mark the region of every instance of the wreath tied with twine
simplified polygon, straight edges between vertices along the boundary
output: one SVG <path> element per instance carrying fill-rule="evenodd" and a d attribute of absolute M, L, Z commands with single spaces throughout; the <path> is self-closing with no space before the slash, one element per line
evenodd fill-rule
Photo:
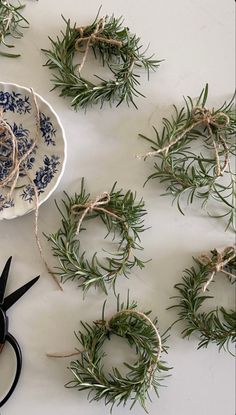
<path fill-rule="evenodd" d="M 106 284 L 112 284 L 114 291 L 116 280 L 121 273 L 127 277 L 130 270 L 135 266 L 137 266 L 142 269 L 145 263 L 134 254 L 134 250 L 141 250 L 139 234 L 144 231 L 143 218 L 146 213 L 143 200 L 136 202 L 136 194 L 130 191 L 124 194 L 122 190 L 116 190 L 116 182 L 110 192 L 104 192 L 93 200 L 90 199 L 90 194 L 86 192 L 84 185 L 84 179 L 82 179 L 80 193 L 71 197 L 65 192 L 66 199 L 62 201 L 63 211 L 56 202 L 56 205 L 62 217 L 61 226 L 57 232 L 46 237 L 51 242 L 53 255 L 58 258 L 60 264 L 55 273 L 61 277 L 61 281 L 74 280 L 81 282 L 80 286 L 86 291 L 92 286 L 99 287 L 107 294 Z M 90 262 L 80 248 L 79 233 L 86 229 L 81 226 L 83 222 L 98 217 L 100 218 L 107 229 L 107 236 L 113 234 L 113 241 L 119 234 L 118 249 L 117 253 L 106 257 L 103 263 L 98 259 L 96 251 Z"/>
<path fill-rule="evenodd" d="M 197 198 L 202 200 L 202 207 L 206 207 L 210 199 L 214 199 L 224 207 L 223 213 L 213 217 L 227 217 L 227 228 L 230 226 L 235 228 L 235 200 L 236 190 L 235 172 L 232 167 L 230 157 L 236 155 L 236 144 L 235 140 L 236 126 L 236 119 L 234 107 L 234 98 L 228 103 L 224 103 L 220 108 L 209 110 L 206 106 L 208 94 L 208 85 L 205 86 L 195 104 L 190 96 L 185 99 L 185 106 L 179 110 L 174 106 L 175 113 L 170 119 L 164 118 L 162 132 L 158 132 L 154 126 L 156 137 L 155 141 L 141 134 L 139 135 L 151 144 L 151 151 L 144 156 L 137 156 L 141 158 L 155 157 L 154 172 L 148 177 L 146 182 L 151 179 L 158 179 L 167 186 L 165 195 L 171 195 L 177 202 L 178 208 L 183 215 L 182 205 L 183 199 L 187 195 L 187 203 L 190 204 Z M 200 138 L 203 143 L 201 153 L 194 151 L 193 147 Z"/>
<path fill-rule="evenodd" d="M 147 413 L 146 401 L 151 399 L 149 395 L 150 388 L 152 388 L 159 397 L 158 391 L 161 383 L 170 369 L 165 362 L 161 360 L 161 353 L 167 349 L 163 345 L 166 339 L 160 336 L 157 326 L 157 318 L 151 320 L 150 315 L 151 311 L 145 312 L 141 312 L 137 310 L 137 302 L 130 302 L 128 295 L 127 303 L 120 303 L 118 295 L 117 300 L 117 311 L 109 320 L 105 320 L 105 302 L 102 313 L 102 319 L 91 324 L 81 322 L 85 332 L 80 331 L 76 336 L 83 350 L 76 349 L 76 352 L 59 354 L 61 353 L 46 354 L 50 357 L 69 357 L 75 355 L 79 355 L 78 359 L 71 362 L 69 368 L 73 375 L 74 379 L 65 386 L 69 388 L 75 388 L 80 391 L 87 390 L 92 401 L 105 400 L 105 405 L 111 405 L 111 412 L 114 405 L 126 404 L 131 400 L 131 405 L 130 410 L 138 401 Z M 137 361 L 133 364 L 124 362 L 124 366 L 129 370 L 126 375 L 122 375 L 118 369 L 113 367 L 112 372 L 107 375 L 104 373 L 103 360 L 105 354 L 102 350 L 104 342 L 110 338 L 114 334 L 127 340 L 130 346 L 134 347 L 137 355 Z"/>
<path fill-rule="evenodd" d="M 57 37 L 56 40 L 49 38 L 51 42 L 51 50 L 42 49 L 48 59 L 45 65 L 55 72 L 52 81 L 54 85 L 53 89 L 60 89 L 60 96 L 71 98 L 71 104 L 74 109 L 86 108 L 90 105 L 100 103 L 101 107 L 107 100 L 111 104 L 117 101 L 117 106 L 124 101 L 129 105 L 131 103 L 136 107 L 134 98 L 138 96 L 144 96 L 138 89 L 140 84 L 139 79 L 139 74 L 134 70 L 143 67 L 147 72 L 149 78 L 149 72 L 156 69 L 161 61 L 152 59 L 153 55 L 146 58 L 146 50 L 143 51 L 140 42 L 140 38 L 130 32 L 128 28 L 123 26 L 123 17 L 116 18 L 112 15 L 99 18 L 100 8 L 98 14 L 91 25 L 78 27 L 76 24 L 72 25 L 70 19 L 66 20 L 62 15 L 62 17 L 66 24 L 66 28 L 65 32 L 61 32 L 61 37 Z M 100 83 L 94 83 L 85 78 L 82 73 L 86 62 L 90 48 L 91 48 L 96 59 L 100 57 L 103 66 L 107 66 L 111 72 L 113 79 L 106 80 L 97 75 L 94 76 Z M 80 64 L 74 64 L 74 58 L 77 53 L 83 53 L 83 57 Z"/>
<path fill-rule="evenodd" d="M 197 348 L 207 347 L 210 342 L 215 343 L 220 349 L 225 348 L 230 354 L 230 345 L 236 342 L 236 310 L 227 310 L 223 307 L 217 308 L 208 312 L 201 312 L 200 309 L 207 299 L 213 298 L 213 296 L 204 294 L 217 274 L 226 275 L 233 285 L 236 278 L 236 246 L 228 246 L 221 252 L 215 249 L 208 255 L 201 255 L 198 259 L 194 259 L 196 265 L 184 271 L 183 282 L 176 284 L 175 287 L 179 292 L 178 296 L 171 297 L 178 300 L 179 303 L 169 308 L 178 308 L 179 321 L 183 320 L 187 326 L 182 332 L 184 337 L 189 337 L 195 333 L 200 333 L 200 341 Z"/>

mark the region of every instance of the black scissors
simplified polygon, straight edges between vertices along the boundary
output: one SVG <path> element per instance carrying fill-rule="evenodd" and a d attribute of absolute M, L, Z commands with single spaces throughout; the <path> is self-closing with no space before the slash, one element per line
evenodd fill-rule
<path fill-rule="evenodd" d="M 0 355 L 7 341 L 13 349 L 16 357 L 16 371 L 14 379 L 12 384 L 9 390 L 4 398 L 0 402 L 0 408 L 5 404 L 12 394 L 19 380 L 20 375 L 22 366 L 22 356 L 20 347 L 16 339 L 9 333 L 8 328 L 8 318 L 6 314 L 7 310 L 31 288 L 36 282 L 39 278 L 39 276 L 33 279 L 17 290 L 8 296 L 4 300 L 4 296 L 10 268 L 12 257 L 10 257 L 6 263 L 0 278 Z"/>

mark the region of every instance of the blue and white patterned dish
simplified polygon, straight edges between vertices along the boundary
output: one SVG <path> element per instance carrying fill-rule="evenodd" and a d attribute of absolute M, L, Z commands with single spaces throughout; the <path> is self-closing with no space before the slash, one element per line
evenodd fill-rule
<path fill-rule="evenodd" d="M 25 173 L 25 168 L 38 189 L 39 205 L 46 201 L 58 185 L 64 171 L 66 159 L 66 144 L 64 131 L 58 116 L 52 108 L 42 97 L 35 93 L 35 95 L 40 114 L 40 130 L 41 134 L 37 145 L 25 162 L 13 194 L 11 200 L 6 203 L 0 205 L 0 219 L 11 219 L 25 214 L 35 209 L 34 187 Z M 23 155 L 31 145 L 36 132 L 35 115 L 35 108 L 32 95 L 30 89 L 13 84 L 0 82 L 0 110 L 3 111 L 3 118 L 11 127 L 17 139 L 19 156 Z M 0 161 L 0 180 L 2 181 L 6 176 L 11 166 L 11 160 L 7 160 L 7 152 L 6 147 L 0 148 L 0 153 L 6 157 L 6 161 Z M 0 202 L 4 200 L 5 189 L 0 189 Z"/>

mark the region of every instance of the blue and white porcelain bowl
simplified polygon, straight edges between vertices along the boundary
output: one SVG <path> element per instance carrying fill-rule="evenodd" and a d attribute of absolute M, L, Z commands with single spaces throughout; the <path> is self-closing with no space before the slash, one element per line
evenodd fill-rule
<path fill-rule="evenodd" d="M 39 204 L 40 205 L 49 198 L 58 185 L 63 174 L 66 161 L 66 143 L 64 131 L 60 121 L 57 115 L 50 105 L 39 95 L 35 93 L 35 96 L 39 110 L 40 118 L 40 135 L 37 146 L 26 160 L 24 164 L 24 169 L 20 170 L 20 176 L 10 201 L 4 202 L 7 189 L 0 189 L 0 219 L 11 219 L 25 214 L 35 209 L 35 202 L 33 181 L 38 190 Z M 19 156 L 22 156 L 32 144 L 36 131 L 35 107 L 31 90 L 27 88 L 14 84 L 0 82 L 0 109 L 3 113 L 3 118 L 11 127 L 17 140 Z M 4 161 L 0 159 L 0 182 L 4 179 L 12 165 L 11 159 L 7 159 L 7 151 L 6 147 L 0 145 L 0 154 L 4 157 Z"/>

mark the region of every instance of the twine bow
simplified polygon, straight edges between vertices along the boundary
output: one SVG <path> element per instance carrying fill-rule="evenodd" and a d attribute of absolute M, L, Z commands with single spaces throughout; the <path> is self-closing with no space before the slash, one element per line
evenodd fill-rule
<path fill-rule="evenodd" d="M 230 120 L 227 114 L 223 112 L 218 112 L 214 114 L 206 108 L 196 106 L 192 111 L 192 118 L 193 122 L 187 127 L 183 128 L 182 132 L 173 140 L 169 144 L 164 147 L 157 150 L 148 152 L 143 156 L 138 156 L 139 159 L 150 157 L 162 153 L 168 154 L 169 149 L 183 139 L 187 133 L 191 131 L 194 128 L 201 125 L 205 125 L 209 133 L 209 138 L 211 138 L 214 147 L 215 155 L 217 166 L 217 176 L 222 176 L 229 163 L 229 150 L 225 141 L 223 137 L 219 135 L 218 139 L 224 150 L 224 161 L 222 167 L 220 163 L 220 158 L 218 150 L 219 145 L 216 141 L 213 134 L 212 127 L 216 127 L 220 129 L 224 128 L 229 124 Z M 170 140 L 173 139 L 171 135 Z"/>
<path fill-rule="evenodd" d="M 18 145 L 16 136 L 15 136 L 11 127 L 3 118 L 3 111 L 0 111 L 0 144 L 1 152 L 6 149 L 7 153 L 7 157 L 0 153 L 0 162 L 8 162 L 11 166 L 4 177 L 0 182 L 0 189 L 4 189 L 5 195 L 0 202 L 0 207 L 4 207 L 5 204 L 11 201 L 13 193 L 16 187 L 21 172 L 23 170 L 34 190 L 35 204 L 35 230 L 34 230 L 36 242 L 39 250 L 40 255 L 48 271 L 52 276 L 61 291 L 62 288 L 57 279 L 49 267 L 44 257 L 38 233 L 38 223 L 39 207 L 38 190 L 33 180 L 30 176 L 25 165 L 25 163 L 30 155 L 38 144 L 40 135 L 40 117 L 39 110 L 35 95 L 31 88 L 31 92 L 35 109 L 36 127 L 36 132 L 32 139 L 32 143 L 28 150 L 20 156 L 18 150 Z"/>
<path fill-rule="evenodd" d="M 207 281 L 204 285 L 203 287 L 203 291 L 205 292 L 207 288 L 214 278 L 216 274 L 220 272 L 228 276 L 229 278 L 236 279 L 236 275 L 232 274 L 224 268 L 236 257 L 236 246 L 230 246 L 225 248 L 222 252 L 215 250 L 216 254 L 214 258 L 214 256 L 210 256 L 206 254 L 201 255 L 198 259 L 201 264 L 209 266 L 211 274 Z"/>
<path fill-rule="evenodd" d="M 209 110 L 203 107 L 198 107 L 198 106 L 192 109 L 192 116 L 195 122 L 200 122 L 206 125 L 212 125 L 217 127 L 218 128 L 223 128 L 227 126 L 229 124 L 230 120 L 228 116 L 228 115 L 223 112 L 218 112 L 214 114 Z"/>
<path fill-rule="evenodd" d="M 76 233 L 77 235 L 80 231 L 80 229 L 83 221 L 87 214 L 91 213 L 93 211 L 100 211 L 105 213 L 119 220 L 123 220 L 123 219 L 114 213 L 109 210 L 102 207 L 100 206 L 107 205 L 110 201 L 110 196 L 108 192 L 103 192 L 103 193 L 95 198 L 95 200 L 92 200 L 87 203 L 83 204 L 74 204 L 71 209 L 71 212 L 75 214 L 79 213 L 83 208 L 85 210 L 84 211 L 80 218 L 78 222 Z"/>
<path fill-rule="evenodd" d="M 80 52 L 81 52 L 81 43 L 86 42 L 86 47 L 84 52 L 84 56 L 80 65 L 79 66 L 79 72 L 80 74 L 85 64 L 90 46 L 94 46 L 93 45 L 98 42 L 101 42 L 113 45 L 119 48 L 124 44 L 121 41 L 103 36 L 101 36 L 104 31 L 104 30 L 106 19 L 107 18 L 104 17 L 100 18 L 96 25 L 94 30 L 90 35 L 84 36 L 84 33 L 89 26 L 83 27 L 83 26 L 76 28 L 76 31 L 78 31 L 81 37 L 77 39 L 75 45 L 75 49 Z"/>

